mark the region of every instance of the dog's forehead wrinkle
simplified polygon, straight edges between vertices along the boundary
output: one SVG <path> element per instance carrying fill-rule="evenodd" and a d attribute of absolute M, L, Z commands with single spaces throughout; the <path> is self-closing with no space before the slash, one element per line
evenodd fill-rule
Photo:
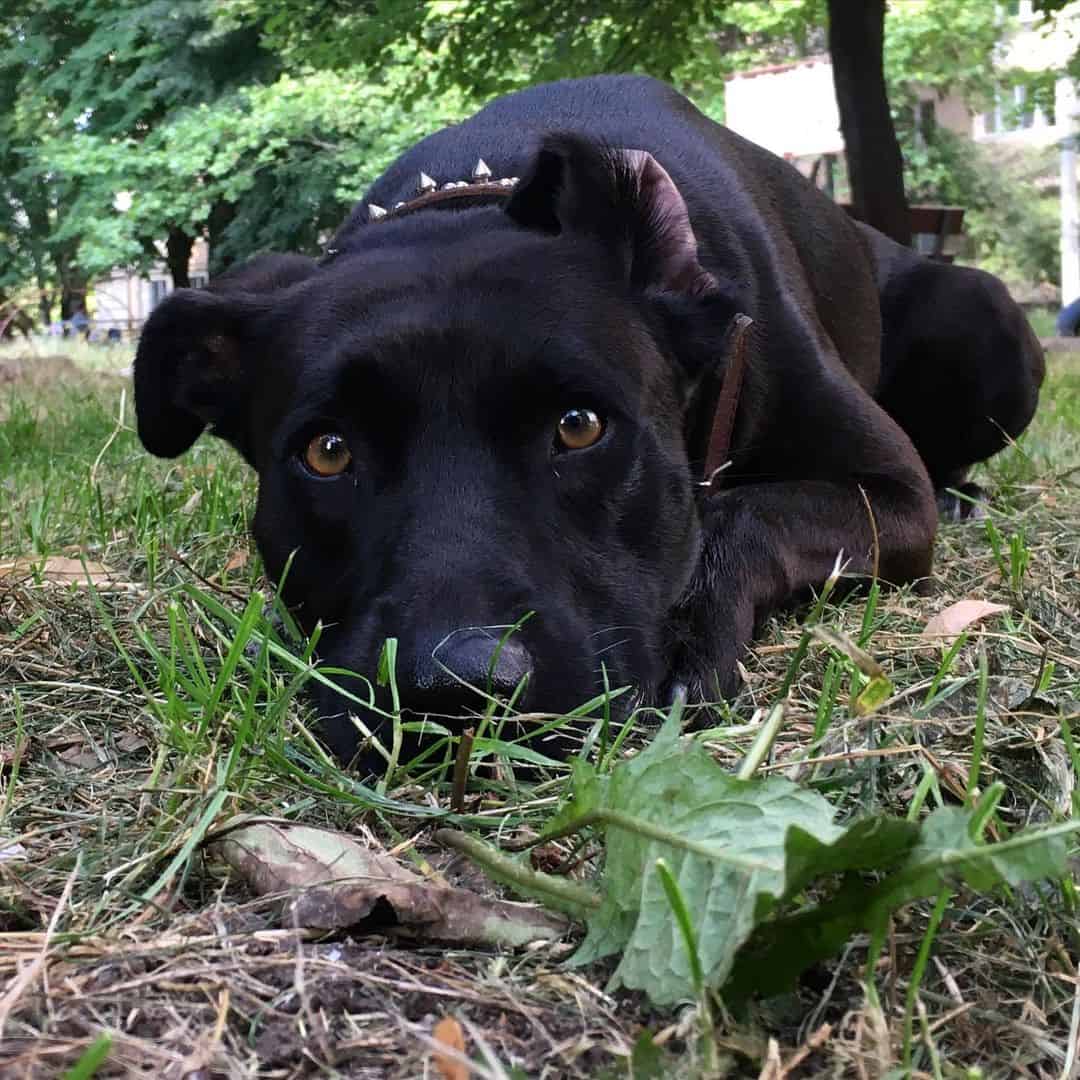
<path fill-rule="evenodd" d="M 600 331 L 589 318 L 564 318 L 566 314 L 528 306 L 519 311 L 508 304 L 493 312 L 487 298 L 465 292 L 449 305 L 440 296 L 419 296 L 371 313 L 362 323 L 340 326 L 336 341 L 324 347 L 318 366 L 321 384 L 333 393 L 345 382 L 384 380 L 404 385 L 443 376 L 456 381 L 473 379 L 477 384 L 489 378 L 540 381 L 569 389 L 594 384 L 599 393 L 611 384 L 617 387 L 639 386 L 646 377 L 645 369 L 656 367 L 661 357 L 645 329 L 627 321 Z"/>
<path fill-rule="evenodd" d="M 399 246 L 384 243 L 358 251 L 327 268 L 322 312 L 308 312 L 317 333 L 332 329 L 340 341 L 368 333 L 376 339 L 364 352 L 375 357 L 402 342 L 444 331 L 467 335 L 470 341 L 501 339 L 514 366 L 523 366 L 522 353 L 546 342 L 558 341 L 564 361 L 597 362 L 613 370 L 636 371 L 649 392 L 669 393 L 661 385 L 678 373 L 653 335 L 648 305 L 612 277 L 611 267 L 594 246 L 562 243 L 556 238 L 507 227 L 479 233 L 443 228 L 434 253 L 424 234 L 403 237 Z"/>
<path fill-rule="evenodd" d="M 438 233 L 407 231 L 397 237 L 383 233 L 382 242 L 353 249 L 323 269 L 323 288 L 342 295 L 346 301 L 373 304 L 399 293 L 418 295 L 473 286 L 482 291 L 495 288 L 503 300 L 519 292 L 526 293 L 532 304 L 565 305 L 581 282 L 593 282 L 605 298 L 619 279 L 599 246 L 586 242 L 574 243 L 515 227 L 500 214 L 502 227 L 474 230 L 465 221 L 449 228 L 440 220 Z"/>

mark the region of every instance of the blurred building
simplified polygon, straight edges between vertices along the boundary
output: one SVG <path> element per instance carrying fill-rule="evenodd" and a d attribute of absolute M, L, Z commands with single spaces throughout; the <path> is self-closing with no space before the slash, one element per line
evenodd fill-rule
<path fill-rule="evenodd" d="M 135 272 L 128 268 L 114 268 L 109 274 L 94 281 L 92 285 L 90 310 L 91 334 L 96 337 L 116 336 L 117 331 L 124 338 L 135 335 L 151 312 L 174 288 L 173 280 L 165 261 L 165 244 L 162 240 L 157 245 L 162 257 L 147 270 Z M 193 245 L 189 261 L 188 271 L 190 287 L 200 288 L 205 286 L 209 278 L 208 263 L 208 243 L 198 238 Z M 122 203 L 127 200 L 118 195 L 118 208 L 125 209 Z"/>
<path fill-rule="evenodd" d="M 1076 80 L 1067 73 L 1068 63 L 1080 47 L 1080 0 L 1073 0 L 1047 22 L 1034 10 L 1032 0 L 1017 0 L 1000 6 L 1002 17 L 1011 17 L 1013 26 L 993 60 L 995 69 L 1002 72 L 1002 85 L 992 106 L 978 113 L 956 94 L 942 96 L 930 88 L 919 90 L 910 121 L 916 140 L 941 127 L 981 143 L 1036 147 L 1061 146 L 1061 280 L 1064 299 L 1080 296 L 1080 208 L 1077 201 L 1075 140 L 1080 121 Z M 829 58 L 825 55 L 739 73 L 728 78 L 725 89 L 725 122 L 732 129 L 792 162 L 831 195 L 844 199 L 843 144 Z M 1035 94 L 1036 83 L 1045 85 L 1048 73 L 1053 77 L 1053 94 L 1040 101 Z M 955 235 L 948 241 L 955 250 Z"/>

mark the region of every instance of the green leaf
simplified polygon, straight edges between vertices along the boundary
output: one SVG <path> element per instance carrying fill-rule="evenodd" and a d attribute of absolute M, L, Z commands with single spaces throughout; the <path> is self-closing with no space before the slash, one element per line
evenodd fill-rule
<path fill-rule="evenodd" d="M 699 744 L 680 742 L 676 724 L 668 722 L 648 749 L 615 769 L 605 791 L 592 787 L 582 797 L 590 811 L 613 811 L 627 820 L 604 825 L 607 850 L 600 909 L 589 917 L 586 939 L 572 960 L 577 965 L 623 951 L 610 985 L 642 989 L 659 1005 L 695 996 L 692 964 L 655 863 L 663 857 L 697 931 L 698 953 L 706 984 L 717 988 L 726 978 L 737 950 L 754 928 L 757 894 L 784 892 L 784 838 L 788 826 L 797 825 L 824 842 L 840 833 L 832 823 L 832 809 L 824 799 L 785 780 L 741 781 L 725 773 Z M 643 833 L 635 824 L 658 826 L 674 837 L 674 844 Z M 696 851 L 677 844 L 680 839 L 692 842 Z M 703 855 L 702 850 L 715 852 L 720 858 Z"/>
<path fill-rule="evenodd" d="M 943 807 L 931 814 L 921 826 L 887 817 L 856 822 L 836 843 L 824 849 L 794 829 L 789 835 L 789 901 L 800 885 L 830 872 L 847 872 L 838 890 L 821 904 L 761 924 L 735 966 L 724 995 L 734 1004 L 754 993 L 766 995 L 790 989 L 800 971 L 837 951 L 855 932 L 880 930 L 888 914 L 911 900 L 931 896 L 958 882 L 984 892 L 1003 882 L 1016 883 L 1063 875 L 1066 865 L 1066 835 L 1080 829 L 1080 822 L 1073 821 L 1048 829 L 1027 833 L 997 844 L 981 844 L 971 837 L 972 812 L 958 807 Z M 871 887 L 852 870 L 892 870 L 879 882 Z M 764 916 L 779 903 L 759 903 L 759 915 Z"/>
<path fill-rule="evenodd" d="M 598 828 L 607 844 L 598 908 L 586 912 L 587 936 L 570 962 L 579 965 L 622 953 L 608 986 L 641 989 L 660 1006 L 698 997 L 702 983 L 736 1002 L 753 993 L 772 993 L 787 988 L 804 968 L 838 950 L 856 932 L 878 929 L 894 908 L 962 882 L 979 889 L 1061 874 L 1065 867 L 1065 835 L 1080 828 L 1080 822 L 1070 822 L 987 846 L 974 835 L 986 820 L 985 811 L 948 807 L 931 814 L 923 824 L 882 816 L 860 819 L 844 829 L 833 823 L 833 807 L 821 796 L 782 779 L 740 780 L 723 771 L 697 742 L 680 740 L 676 719 L 671 718 L 644 752 L 617 766 L 606 780 L 581 761 L 575 767 L 571 797 L 544 834 L 552 837 L 587 827 Z M 827 899 L 806 908 L 805 890 L 816 882 Z M 875 883 L 865 878 L 870 873 L 886 875 Z"/>
<path fill-rule="evenodd" d="M 105 1063 L 112 1046 L 112 1035 L 107 1033 L 102 1033 L 83 1053 L 78 1060 L 64 1075 L 64 1080 L 88 1080 L 95 1076 L 101 1065 Z"/>
<path fill-rule="evenodd" d="M 857 716 L 866 716 L 871 714 L 881 707 L 893 692 L 893 685 L 887 678 L 879 676 L 871 679 L 856 697 L 852 701 L 852 709 Z"/>
<path fill-rule="evenodd" d="M 557 814 L 549 821 L 545 830 L 547 836 L 561 833 L 566 829 L 573 827 L 574 823 L 584 818 L 600 808 L 605 795 L 607 778 L 601 777 L 589 762 L 577 756 L 572 763 L 571 779 L 568 796 Z"/>
<path fill-rule="evenodd" d="M 663 1080 L 668 1074 L 666 1070 L 661 1049 L 656 1045 L 650 1032 L 644 1030 L 636 1041 L 631 1054 L 630 1071 L 633 1080 Z"/>

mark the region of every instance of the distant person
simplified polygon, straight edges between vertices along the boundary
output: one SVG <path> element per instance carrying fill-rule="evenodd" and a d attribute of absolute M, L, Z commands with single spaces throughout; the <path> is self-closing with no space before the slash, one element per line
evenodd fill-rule
<path fill-rule="evenodd" d="M 84 309 L 80 308 L 73 312 L 70 318 L 62 323 L 62 334 L 65 338 L 71 336 L 83 336 L 89 341 L 90 321 Z"/>
<path fill-rule="evenodd" d="M 1058 336 L 1065 337 L 1077 336 L 1080 331 L 1080 296 L 1061 310 L 1056 320 L 1056 331 Z"/>

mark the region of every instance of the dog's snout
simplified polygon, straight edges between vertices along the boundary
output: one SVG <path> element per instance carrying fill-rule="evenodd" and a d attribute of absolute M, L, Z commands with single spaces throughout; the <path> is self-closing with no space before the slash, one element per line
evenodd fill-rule
<path fill-rule="evenodd" d="M 412 684 L 401 687 L 404 706 L 415 711 L 428 711 L 452 715 L 482 705 L 480 694 L 488 693 L 504 698 L 510 696 L 521 682 L 533 674 L 533 659 L 525 645 L 513 638 L 503 640 L 497 632 L 478 629 L 460 631 L 449 636 L 416 664 Z"/>

